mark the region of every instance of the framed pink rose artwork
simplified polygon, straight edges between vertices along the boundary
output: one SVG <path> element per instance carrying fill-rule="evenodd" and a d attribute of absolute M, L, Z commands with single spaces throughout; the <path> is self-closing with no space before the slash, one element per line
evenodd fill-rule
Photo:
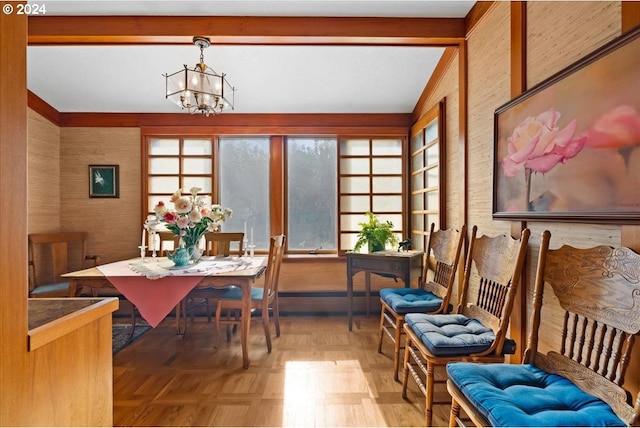
<path fill-rule="evenodd" d="M 494 115 L 493 217 L 497 219 L 629 223 L 640 223 L 640 27 L 636 27 L 497 109 Z"/>

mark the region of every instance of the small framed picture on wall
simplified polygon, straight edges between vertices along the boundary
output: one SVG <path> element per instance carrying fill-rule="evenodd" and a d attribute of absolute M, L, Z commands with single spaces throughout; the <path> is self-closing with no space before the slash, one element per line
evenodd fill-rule
<path fill-rule="evenodd" d="M 89 198 L 119 198 L 119 165 L 89 165 Z"/>

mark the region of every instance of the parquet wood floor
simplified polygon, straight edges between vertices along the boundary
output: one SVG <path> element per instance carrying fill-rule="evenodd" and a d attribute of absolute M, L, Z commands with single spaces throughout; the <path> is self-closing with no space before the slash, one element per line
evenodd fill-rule
<path fill-rule="evenodd" d="M 176 338 L 174 319 L 168 319 L 114 356 L 114 426 L 204 426 L 345 427 L 424 426 L 424 398 L 411 380 L 408 401 L 401 398 L 401 384 L 393 380 L 393 346 L 386 338 L 381 355 L 377 351 L 379 319 L 375 316 L 357 319 L 352 332 L 348 331 L 346 316 L 281 317 L 281 337 L 273 339 L 273 351 L 268 355 L 261 323 L 252 322 L 250 341 L 251 367 L 243 370 L 239 332 L 229 341 L 221 337 L 219 350 L 214 348 L 215 328 L 203 317 L 189 323 L 186 338 Z M 443 426 L 448 423 L 449 406 L 435 406 L 434 424 Z M 446 401 L 448 396 L 443 386 L 440 392 Z"/>

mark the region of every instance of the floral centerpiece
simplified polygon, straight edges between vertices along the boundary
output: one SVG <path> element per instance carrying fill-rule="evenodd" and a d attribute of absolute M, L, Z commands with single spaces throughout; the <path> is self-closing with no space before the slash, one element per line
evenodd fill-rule
<path fill-rule="evenodd" d="M 232 217 L 232 210 L 217 204 L 209 204 L 206 198 L 197 195 L 202 189 L 195 187 L 191 187 L 189 195 L 183 195 L 180 188 L 171 196 L 170 201 L 174 205 L 173 209 L 167 208 L 162 200 L 155 206 L 154 210 L 158 219 L 165 224 L 167 229 L 176 235 L 180 236 L 182 244 L 187 248 L 194 246 L 195 247 L 206 232 L 211 232 L 218 231 L 220 227 L 227 219 Z"/>

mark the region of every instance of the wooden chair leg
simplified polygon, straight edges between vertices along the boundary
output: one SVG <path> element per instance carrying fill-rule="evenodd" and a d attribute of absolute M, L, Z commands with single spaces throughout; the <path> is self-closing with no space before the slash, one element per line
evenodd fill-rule
<path fill-rule="evenodd" d="M 268 310 L 264 310 L 262 314 L 263 325 L 267 344 L 268 353 L 271 353 L 272 347 L 269 322 L 269 314 Z"/>
<path fill-rule="evenodd" d="M 232 338 L 232 328 L 235 329 L 236 324 L 232 324 L 234 325 L 227 324 L 226 329 L 226 333 L 227 341 L 230 342 Z M 227 321 L 232 319 L 232 314 L 231 309 L 227 309 L 226 317 Z M 235 315 L 236 311 L 234 309 L 234 314 L 236 322 L 238 319 L 237 315 Z"/>
<path fill-rule="evenodd" d="M 238 326 L 240 323 L 240 315 L 241 311 L 234 311 L 235 322 L 232 326 L 232 333 L 234 334 L 237 332 Z M 229 339 L 230 341 L 230 337 L 229 335 Z"/>
<path fill-rule="evenodd" d="M 456 398 L 452 398 L 452 402 L 451 407 L 449 421 L 449 427 L 456 427 L 457 425 L 457 420 L 459 415 L 460 409 L 460 404 L 454 399 Z"/>
<path fill-rule="evenodd" d="M 402 398 L 405 399 L 407 398 L 407 391 L 409 372 L 409 366 L 410 352 L 409 352 L 411 344 L 410 339 L 407 334 L 405 345 L 405 353 L 403 365 L 402 393 Z"/>
<path fill-rule="evenodd" d="M 433 410 L 434 379 L 434 368 L 433 364 L 427 361 L 426 391 L 425 396 L 425 404 L 426 426 L 431 426 Z"/>
<path fill-rule="evenodd" d="M 134 335 L 136 323 L 136 308 L 132 303 L 131 306 L 131 328 L 128 340 L 131 341 Z"/>
<path fill-rule="evenodd" d="M 394 380 L 399 382 L 399 376 L 398 372 L 399 372 L 400 357 L 401 339 L 403 319 L 397 318 L 395 321 L 395 332 L 394 355 Z"/>
<path fill-rule="evenodd" d="M 221 312 L 222 308 L 220 304 L 218 304 L 216 308 L 215 317 L 215 323 L 216 335 L 214 348 L 215 346 L 216 350 L 219 346 L 220 330 L 220 324 Z"/>
<path fill-rule="evenodd" d="M 273 315 L 274 323 L 275 327 L 276 337 L 280 337 L 280 333 L 279 312 L 279 304 L 277 298 L 273 303 Z"/>
<path fill-rule="evenodd" d="M 385 319 L 384 306 L 381 311 L 381 316 L 379 330 L 379 338 L 378 349 L 378 353 L 382 353 L 382 347 L 384 332 L 384 323 Z"/>

